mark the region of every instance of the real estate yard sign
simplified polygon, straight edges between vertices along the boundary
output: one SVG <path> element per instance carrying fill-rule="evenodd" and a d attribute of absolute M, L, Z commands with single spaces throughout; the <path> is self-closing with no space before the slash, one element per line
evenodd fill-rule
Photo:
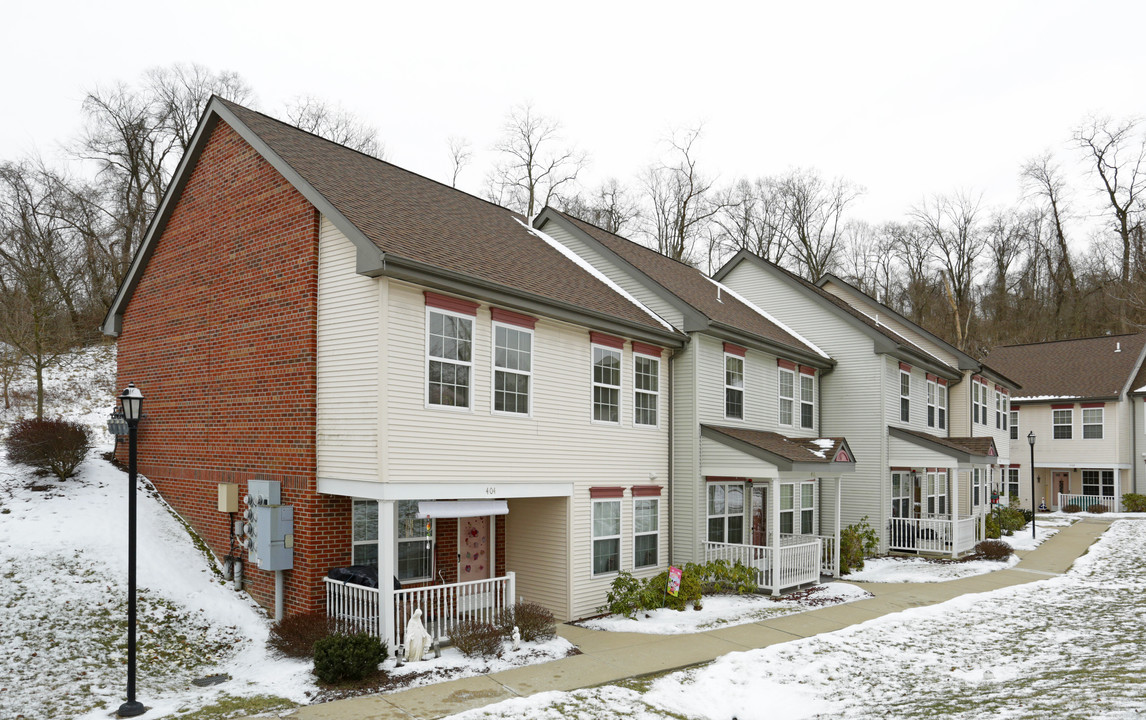
<path fill-rule="evenodd" d="M 667 593 L 675 597 L 678 595 L 681 583 L 682 572 L 681 568 L 670 566 L 668 578 Z"/>

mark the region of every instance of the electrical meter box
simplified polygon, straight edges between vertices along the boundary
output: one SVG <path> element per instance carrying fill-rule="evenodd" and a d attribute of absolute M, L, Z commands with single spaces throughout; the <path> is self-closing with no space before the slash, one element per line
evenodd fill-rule
<path fill-rule="evenodd" d="M 288 505 L 257 505 L 255 509 L 255 525 L 257 529 L 255 540 L 255 554 L 257 558 L 258 567 L 263 570 L 289 570 L 293 568 L 293 507 Z"/>
<path fill-rule="evenodd" d="M 260 518 L 270 517 L 265 513 L 260 513 L 258 508 L 273 507 L 281 507 L 281 486 L 278 481 L 258 480 L 249 480 L 243 517 L 243 533 L 248 551 L 248 562 L 257 563 L 260 568 L 273 569 L 263 565 L 264 560 L 260 555 L 260 548 L 269 550 L 269 529 L 265 523 L 260 524 Z M 293 534 L 293 510 L 291 520 L 292 529 L 288 532 Z"/>
<path fill-rule="evenodd" d="M 234 483 L 222 483 L 218 485 L 218 511 L 226 513 L 234 513 L 239 511 L 239 500 L 238 485 Z"/>

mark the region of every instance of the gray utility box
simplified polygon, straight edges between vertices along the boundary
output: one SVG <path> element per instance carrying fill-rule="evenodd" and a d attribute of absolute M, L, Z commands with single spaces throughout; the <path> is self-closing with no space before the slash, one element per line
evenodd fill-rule
<path fill-rule="evenodd" d="M 289 570 L 293 568 L 293 506 L 285 505 L 259 505 L 254 507 L 256 532 L 254 550 L 259 568 L 263 570 Z"/>

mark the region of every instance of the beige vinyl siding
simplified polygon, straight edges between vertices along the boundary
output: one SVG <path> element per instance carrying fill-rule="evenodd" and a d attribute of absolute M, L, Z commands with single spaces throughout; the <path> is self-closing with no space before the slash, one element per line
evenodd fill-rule
<path fill-rule="evenodd" d="M 1082 409 L 1080 403 L 1073 403 L 1073 421 L 1072 440 L 1053 439 L 1052 411 L 1051 403 L 1025 404 L 1019 412 L 1021 433 L 1017 440 L 1010 442 L 1010 456 L 1020 463 L 1029 464 L 1030 449 L 1025 435 L 1033 430 L 1036 436 L 1035 457 L 1038 464 L 1060 462 L 1079 467 L 1087 463 L 1106 464 L 1130 464 L 1131 458 L 1119 454 L 1118 428 L 1116 403 L 1106 403 L 1104 416 L 1104 435 L 1102 439 L 1082 439 Z"/>
<path fill-rule="evenodd" d="M 972 373 L 968 371 L 963 374 L 963 379 L 957 384 L 949 386 L 948 437 L 969 437 L 973 435 L 971 431 L 971 397 Z"/>
<path fill-rule="evenodd" d="M 550 221 L 545 226 L 542 231 L 571 250 L 666 321 L 677 328 L 683 327 L 683 317 L 682 313 L 645 285 L 653 281 L 644 278 L 638 279 L 635 275 L 636 271 L 626 264 L 620 265 L 593 246 L 583 241 L 558 223 Z"/>
<path fill-rule="evenodd" d="M 506 569 L 516 573 L 516 591 L 518 596 L 549 608 L 560 622 L 572 619 L 568 592 L 571 548 L 568 547 L 569 534 L 570 498 L 521 498 L 508 500 L 509 513 L 505 516 L 507 541 L 505 551 Z"/>
<path fill-rule="evenodd" d="M 537 320 L 533 338 L 532 416 L 516 417 L 493 414 L 491 394 L 492 376 L 491 320 L 489 306 L 481 306 L 474 321 L 472 389 L 472 411 L 427 407 L 425 399 L 425 335 L 426 310 L 422 288 L 393 280 L 388 291 L 389 342 L 387 348 L 390 397 L 386 422 L 389 481 L 422 484 L 472 482 L 489 488 L 491 498 L 514 483 L 570 483 L 573 487 L 570 528 L 570 611 L 575 618 L 591 613 L 602 603 L 611 578 L 591 578 L 590 486 L 630 487 L 636 484 L 666 484 L 668 461 L 667 352 L 661 358 L 660 428 L 633 427 L 633 359 L 629 342 L 622 351 L 620 425 L 592 422 L 591 391 L 591 347 L 588 329 L 544 318 Z M 631 537 L 622 541 L 622 569 L 631 569 Z M 631 497 L 628 489 L 623 504 L 623 527 L 631 527 Z"/>
<path fill-rule="evenodd" d="M 947 455 L 921 446 L 899 437 L 889 437 L 889 444 L 890 456 L 889 467 L 908 467 L 917 468 L 954 466 L 956 463 L 954 459 Z"/>
<path fill-rule="evenodd" d="M 381 395 L 379 389 L 379 358 L 376 339 L 379 332 L 379 281 L 355 273 L 356 256 L 353 244 L 323 216 L 320 224 L 318 278 L 317 363 L 317 473 L 320 478 L 360 480 L 378 480 L 380 472 L 377 439 Z"/>
<path fill-rule="evenodd" d="M 703 491 L 704 479 L 699 475 L 700 445 L 697 390 L 698 385 L 697 340 L 698 334 L 690 335 L 690 341 L 674 358 L 673 418 L 673 494 L 672 499 L 673 531 L 671 539 L 673 564 L 680 564 L 702 560 L 699 551 L 704 526 Z"/>
<path fill-rule="evenodd" d="M 820 434 L 827 437 L 845 436 L 857 460 L 855 473 L 843 478 L 842 501 L 842 523 L 845 527 L 865 517 L 882 537 L 890 506 L 890 477 L 888 473 L 886 424 L 878 420 L 885 415 L 884 357 L 875 354 L 873 340 L 824 304 L 754 263 L 742 262 L 721 281 L 760 306 L 818 346 L 837 362 L 837 366 L 820 380 Z M 898 404 L 897 387 L 894 395 Z"/>
<path fill-rule="evenodd" d="M 742 477 L 755 479 L 778 477 L 778 472 L 775 466 L 729 447 L 714 440 L 701 437 L 701 476 Z"/>

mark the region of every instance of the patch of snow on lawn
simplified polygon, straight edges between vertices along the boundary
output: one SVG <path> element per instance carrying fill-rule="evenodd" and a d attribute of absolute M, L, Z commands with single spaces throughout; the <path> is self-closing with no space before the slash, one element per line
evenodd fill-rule
<path fill-rule="evenodd" d="M 419 687 L 446 679 L 456 679 L 498 672 L 522 666 L 555 660 L 568 656 L 576 647 L 564 638 L 557 637 L 546 641 L 522 642 L 519 650 L 513 650 L 509 642 L 505 642 L 502 656 L 488 659 L 468 658 L 453 646 L 442 647 L 442 657 L 436 659 L 431 651 L 422 661 L 405 663 L 402 667 L 396 667 L 394 658 L 386 660 L 382 668 L 397 678 L 416 674 L 403 688 Z"/>
<path fill-rule="evenodd" d="M 619 614 L 583 621 L 578 624 L 589 629 L 605 631 L 671 635 L 703 632 L 717 627 L 740 625 L 802 612 L 810 609 L 860 600 L 872 597 L 870 593 L 847 583 L 829 583 L 794 594 L 790 597 L 781 596 L 775 600 L 761 595 L 715 595 L 704 597 L 701 610 L 688 609 L 684 611 L 663 608 L 640 614 L 631 619 Z"/>
<path fill-rule="evenodd" d="M 1016 531 L 1010 536 L 1003 535 L 1000 539 L 1011 546 L 1015 550 L 1033 550 L 1044 542 L 1058 533 L 1061 528 L 1070 526 L 1074 521 L 1070 519 L 1046 519 L 1039 516 L 1036 520 L 1035 532 L 1033 538 L 1029 523 L 1021 530 Z"/>
<path fill-rule="evenodd" d="M 984 574 L 1011 567 L 1019 562 L 1019 558 L 1013 555 L 1005 561 L 985 560 L 974 560 L 959 562 L 934 561 L 918 557 L 886 557 L 865 559 L 863 570 L 854 571 L 844 577 L 847 581 L 877 583 L 931 583 L 942 582 Z"/>

